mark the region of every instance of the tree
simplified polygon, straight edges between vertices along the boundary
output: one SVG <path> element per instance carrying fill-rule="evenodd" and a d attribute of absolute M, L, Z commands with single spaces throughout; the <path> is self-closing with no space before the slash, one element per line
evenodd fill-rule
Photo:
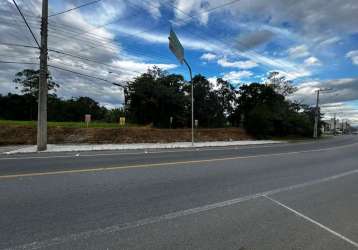
<path fill-rule="evenodd" d="M 311 136 L 313 127 L 314 117 L 311 109 L 290 101 L 286 100 L 284 95 L 278 92 L 276 86 L 268 84 L 253 83 L 249 85 L 242 85 L 238 92 L 239 98 L 236 113 L 238 118 L 242 114 L 244 117 L 244 125 L 246 130 L 250 133 L 258 137 L 279 136 L 295 135 L 300 136 Z"/>
<path fill-rule="evenodd" d="M 182 76 L 173 74 L 170 75 L 166 72 L 156 67 L 154 67 L 147 72 L 139 76 L 132 81 L 128 82 L 127 88 L 125 93 L 127 102 L 126 109 L 128 112 L 130 120 L 139 124 L 152 124 L 157 127 L 169 127 L 170 123 L 170 117 L 173 117 L 173 127 L 181 127 L 186 125 L 188 120 L 187 114 L 189 101 L 188 95 L 185 93 L 184 86 L 185 84 Z"/>
<path fill-rule="evenodd" d="M 292 85 L 294 83 L 291 81 L 286 79 L 286 77 L 277 72 L 273 71 L 275 72 L 270 72 L 267 78 L 266 84 L 271 85 L 276 92 L 284 96 L 287 96 L 292 94 L 297 91 L 297 88 Z"/>
<path fill-rule="evenodd" d="M 226 125 L 228 114 L 232 111 L 230 102 L 232 101 L 233 97 L 233 88 L 228 82 L 221 79 L 217 79 L 218 90 L 214 90 L 211 85 L 207 78 L 199 74 L 199 75 L 194 76 L 193 80 L 194 88 L 194 116 L 199 122 L 199 126 L 204 127 L 222 127 Z M 188 94 L 189 92 L 189 85 L 188 87 Z"/>
<path fill-rule="evenodd" d="M 13 94 L 9 93 L 8 95 L 4 96 L 0 96 L 0 119 L 13 120 L 34 120 L 37 116 L 37 107 L 36 98 L 28 94 L 24 95 Z"/>
<path fill-rule="evenodd" d="M 37 98 L 38 96 L 39 84 L 39 80 L 40 70 L 26 69 L 22 71 L 17 73 L 16 72 L 15 79 L 12 81 L 17 84 L 16 89 L 21 89 L 21 93 L 26 94 L 28 94 Z M 48 79 L 48 91 L 51 91 L 56 92 L 56 90 L 59 86 L 59 84 L 55 83 L 52 79 L 50 72 L 49 71 L 47 75 Z"/>
<path fill-rule="evenodd" d="M 236 105 L 237 107 L 237 100 L 235 88 L 227 81 L 223 80 L 221 77 L 216 80 L 218 88 L 215 92 L 218 97 L 223 113 L 225 117 L 225 121 L 230 121 L 232 124 L 232 118 L 234 114 L 235 110 Z"/>
<path fill-rule="evenodd" d="M 119 123 L 120 117 L 125 117 L 125 113 L 123 108 L 114 108 L 116 109 L 107 110 L 106 113 L 105 117 L 105 121 L 111 123 Z"/>

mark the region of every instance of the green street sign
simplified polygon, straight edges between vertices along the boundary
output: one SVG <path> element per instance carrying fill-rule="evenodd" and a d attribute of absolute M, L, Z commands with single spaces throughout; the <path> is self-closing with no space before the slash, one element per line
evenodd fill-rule
<path fill-rule="evenodd" d="M 171 28 L 170 32 L 170 36 L 168 37 L 169 41 L 169 48 L 179 61 L 182 65 L 183 64 L 184 58 L 184 49 L 174 31 Z"/>

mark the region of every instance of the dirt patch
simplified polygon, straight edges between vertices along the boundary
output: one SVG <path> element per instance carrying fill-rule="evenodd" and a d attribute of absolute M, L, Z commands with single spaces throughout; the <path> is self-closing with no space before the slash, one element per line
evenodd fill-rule
<path fill-rule="evenodd" d="M 96 143 L 100 144 L 107 143 L 113 143 L 117 144 L 126 143 L 155 143 L 176 142 L 191 141 L 191 129 L 159 129 L 143 127 L 139 128 L 74 128 L 50 127 L 48 130 L 48 143 L 53 144 L 82 143 Z M 13 145 L 36 144 L 36 128 L 25 126 L 4 126 L 0 126 L 0 145 Z M 195 135 L 196 141 L 228 141 L 253 139 L 241 129 L 237 128 L 221 128 L 219 129 L 199 129 L 195 131 Z"/>

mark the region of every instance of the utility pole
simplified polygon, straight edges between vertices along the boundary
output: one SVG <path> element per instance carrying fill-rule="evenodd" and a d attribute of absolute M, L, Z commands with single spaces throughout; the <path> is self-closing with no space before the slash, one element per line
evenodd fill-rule
<path fill-rule="evenodd" d="M 314 129 L 313 138 L 316 139 L 317 139 L 318 135 L 318 129 L 319 115 L 320 111 L 319 113 L 319 101 L 320 89 L 318 89 L 317 92 L 316 104 L 315 115 Z"/>
<path fill-rule="evenodd" d="M 40 59 L 40 70 L 39 83 L 38 106 L 38 111 L 37 134 L 37 151 L 43 151 L 47 149 L 47 107 L 48 85 L 47 79 L 48 71 L 48 67 L 47 63 L 48 53 L 47 45 L 48 33 L 48 0 L 42 0 L 42 9 L 41 32 L 41 36 Z"/>
<path fill-rule="evenodd" d="M 336 133 L 336 113 L 334 113 L 334 129 L 333 132 L 335 136 Z"/>
<path fill-rule="evenodd" d="M 321 88 L 317 90 L 316 89 L 317 94 L 316 101 L 315 116 L 314 127 L 313 138 L 316 139 L 318 138 L 318 125 L 320 118 L 320 110 L 319 106 L 320 98 L 320 93 L 323 92 L 332 90 L 332 88 Z"/>

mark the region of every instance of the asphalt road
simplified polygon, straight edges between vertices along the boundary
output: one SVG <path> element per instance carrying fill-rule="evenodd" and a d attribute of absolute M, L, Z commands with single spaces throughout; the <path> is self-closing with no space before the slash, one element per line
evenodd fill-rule
<path fill-rule="evenodd" d="M 88 152 L 75 153 L 0 155 L 0 249 L 242 249 L 358 249 L 358 136 L 342 136 L 331 139 L 290 144 L 221 148 L 205 148 L 198 150 L 184 150 Z"/>

